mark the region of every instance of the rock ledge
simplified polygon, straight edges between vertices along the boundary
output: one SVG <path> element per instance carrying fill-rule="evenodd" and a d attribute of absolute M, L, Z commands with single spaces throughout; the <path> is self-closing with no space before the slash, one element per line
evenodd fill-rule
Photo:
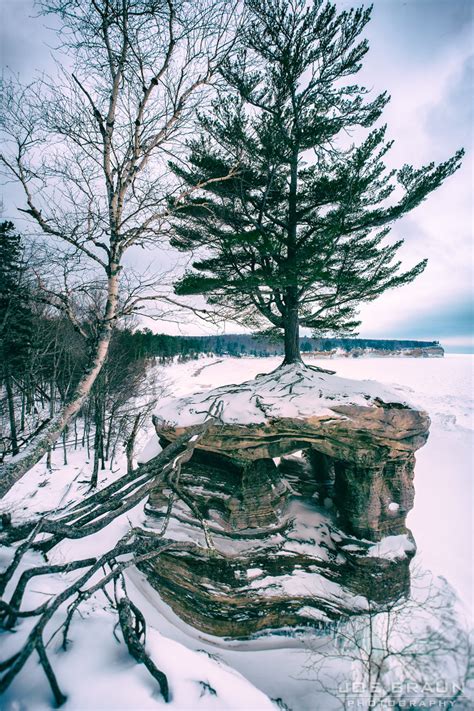
<path fill-rule="evenodd" d="M 237 386 L 232 385 L 166 402 L 155 418 L 155 427 L 162 447 L 191 427 L 204 421 L 210 409 L 221 403 L 222 418 L 206 430 L 191 460 L 182 468 L 180 486 L 192 497 L 211 530 L 217 554 L 207 550 L 199 522 L 183 502 L 174 508 L 167 537 L 197 541 L 202 547 L 202 554 L 170 554 L 157 568 L 146 566 L 151 581 L 179 615 L 199 629 L 223 636 L 242 637 L 263 629 L 305 624 L 321 624 L 364 609 L 369 598 L 379 604 L 405 594 L 409 586 L 409 562 L 416 549 L 406 525 L 406 515 L 413 505 L 414 452 L 426 442 L 429 426 L 428 415 L 373 381 L 351 381 L 308 366 L 286 366 Z M 170 491 L 159 484 L 151 495 L 147 509 L 149 527 L 158 526 L 167 512 Z"/>

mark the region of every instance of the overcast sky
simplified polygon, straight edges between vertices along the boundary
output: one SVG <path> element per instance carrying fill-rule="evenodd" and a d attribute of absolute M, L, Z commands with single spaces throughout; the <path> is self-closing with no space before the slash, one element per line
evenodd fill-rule
<path fill-rule="evenodd" d="M 395 225 L 392 233 L 407 240 L 401 255 L 406 268 L 427 256 L 429 261 L 426 271 L 412 284 L 388 293 L 363 308 L 360 335 L 365 337 L 439 339 L 451 350 L 473 350 L 473 202 L 474 189 L 472 156 L 474 92 L 473 88 L 474 50 L 473 0 L 375 0 L 372 20 L 366 32 L 371 48 L 358 79 L 376 92 L 387 89 L 393 98 L 384 113 L 389 137 L 395 139 L 390 162 L 400 166 L 406 162 L 416 165 L 447 159 L 461 145 L 467 150 L 462 168 L 413 212 Z M 50 46 L 54 44 L 54 34 L 46 28 L 44 18 L 34 19 L 33 0 L 0 0 L 2 63 L 26 79 L 50 64 Z M 14 218 L 15 212 L 6 194 L 4 211 Z M 339 0 L 338 7 L 350 7 L 356 3 Z M 196 326 L 190 330 L 196 333 L 203 331 Z M 173 331 L 171 324 L 166 330 Z"/>

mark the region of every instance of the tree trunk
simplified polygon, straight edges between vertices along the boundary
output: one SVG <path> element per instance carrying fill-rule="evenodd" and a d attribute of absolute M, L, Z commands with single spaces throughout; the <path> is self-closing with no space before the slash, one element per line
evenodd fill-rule
<path fill-rule="evenodd" d="M 297 213 L 298 167 L 298 144 L 296 140 L 292 152 L 290 172 L 290 181 L 288 201 L 288 235 L 286 268 L 289 284 L 285 291 L 285 312 L 283 316 L 284 326 L 284 334 L 285 356 L 283 366 L 302 362 L 300 353 L 299 330 L 298 278 L 297 253 L 297 226 L 298 222 Z"/>
<path fill-rule="evenodd" d="M 105 459 L 108 461 L 110 458 L 111 443 L 113 434 L 113 427 L 115 416 L 116 404 L 114 403 L 111 407 L 110 412 L 110 416 L 108 420 L 107 435 L 105 439 Z M 106 420 L 105 413 L 104 414 L 104 431 L 105 427 Z"/>
<path fill-rule="evenodd" d="M 60 436 L 63 431 L 77 415 L 86 401 L 93 385 L 106 359 L 109 347 L 117 311 L 119 280 L 119 262 L 111 265 L 109 271 L 107 303 L 95 347 L 91 356 L 90 363 L 79 382 L 72 397 L 61 409 L 56 417 L 44 431 L 17 457 L 0 468 L 0 497 L 4 496 L 17 481 L 38 462 L 46 453 L 48 449 Z"/>
<path fill-rule="evenodd" d="M 7 396 L 10 428 L 10 433 L 12 452 L 14 456 L 19 453 L 16 424 L 15 417 L 14 396 L 13 394 L 12 381 L 10 373 L 7 368 L 5 376 L 5 383 Z"/>
<path fill-rule="evenodd" d="M 67 435 L 68 429 L 67 427 L 63 430 L 62 434 L 63 454 L 63 464 L 66 465 L 68 464 L 67 455 Z"/>
<path fill-rule="evenodd" d="M 88 412 L 87 416 L 87 420 L 85 424 L 86 439 L 87 455 L 87 459 L 90 460 L 90 416 Z"/>
<path fill-rule="evenodd" d="M 131 473 L 133 470 L 133 458 L 135 441 L 140 421 L 141 413 L 136 415 L 130 435 L 125 444 L 126 446 L 127 472 L 127 473 Z"/>
<path fill-rule="evenodd" d="M 94 439 L 93 468 L 90 483 L 90 488 L 96 488 L 98 483 L 99 457 L 100 431 L 96 428 Z"/>
<path fill-rule="evenodd" d="M 24 390 L 22 390 L 21 399 L 21 406 L 20 427 L 20 431 L 23 432 L 25 428 L 25 418 L 26 402 L 26 398 Z"/>
<path fill-rule="evenodd" d="M 26 410 L 27 414 L 31 414 L 35 409 L 35 405 L 34 390 L 31 383 L 31 378 L 28 373 L 25 380 L 26 398 Z"/>
<path fill-rule="evenodd" d="M 298 306 L 294 306 L 287 309 L 287 312 L 284 325 L 284 337 L 285 357 L 282 365 L 288 365 L 302 362 L 300 351 Z"/>

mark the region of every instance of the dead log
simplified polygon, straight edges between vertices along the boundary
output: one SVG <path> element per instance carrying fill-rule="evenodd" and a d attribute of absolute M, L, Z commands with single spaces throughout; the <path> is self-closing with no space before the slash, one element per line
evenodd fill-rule
<path fill-rule="evenodd" d="M 54 634 L 63 632 L 63 648 L 66 649 L 68 632 L 75 612 L 94 593 L 102 591 L 117 613 L 124 641 L 131 656 L 139 663 L 143 663 L 159 685 L 163 698 L 168 702 L 170 693 L 166 675 L 155 665 L 145 649 L 146 623 L 143 615 L 127 594 L 123 573 L 127 568 L 154 559 L 169 550 L 195 550 L 194 544 L 163 540 L 166 525 L 158 535 L 132 529 L 109 550 L 96 558 L 77 560 L 64 564 L 35 566 L 22 573 L 9 600 L 0 600 L 0 623 L 4 630 L 12 632 L 19 618 L 38 617 L 36 622 L 20 650 L 0 664 L 0 694 L 6 690 L 21 671 L 32 654 L 37 653 L 57 706 L 64 704 L 66 697 L 59 685 L 47 655 L 43 635 L 46 627 L 66 603 L 67 613 Z M 201 425 L 188 431 L 152 460 L 71 508 L 57 515 L 17 527 L 8 525 L 2 535 L 9 541 L 21 541 L 10 564 L 0 578 L 3 593 L 29 548 L 50 549 L 64 538 L 80 538 L 97 532 L 141 501 L 156 483 L 156 477 L 163 477 L 173 484 L 173 498 L 170 504 L 170 513 L 174 498 L 183 496 L 179 486 L 179 477 L 182 464 L 190 459 L 201 436 L 220 413 L 220 405 L 209 412 L 209 418 Z M 38 576 L 59 573 L 65 573 L 85 568 L 81 576 L 37 608 L 30 610 L 21 610 L 25 592 L 30 581 Z M 200 517 L 209 547 L 213 547 L 204 518 Z M 45 534 L 51 534 L 50 540 L 35 542 L 40 531 L 43 538 Z M 110 583 L 114 585 L 115 603 L 106 588 Z M 97 582 L 91 581 L 101 570 L 104 574 Z M 193 503 L 186 497 L 188 505 Z"/>

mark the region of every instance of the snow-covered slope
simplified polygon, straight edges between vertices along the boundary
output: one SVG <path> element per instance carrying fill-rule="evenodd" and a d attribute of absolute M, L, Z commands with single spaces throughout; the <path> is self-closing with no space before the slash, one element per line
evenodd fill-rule
<path fill-rule="evenodd" d="M 332 359 L 329 366 L 342 378 L 374 379 L 385 383 L 404 402 L 407 398 L 428 411 L 433 421 L 429 441 L 417 454 L 415 507 L 408 520 L 419 548 L 415 560 L 446 578 L 468 606 L 472 590 L 472 460 L 473 446 L 472 357 L 447 355 L 444 359 Z M 269 699 L 280 699 L 294 711 L 326 711 L 335 707 L 315 690 L 314 677 L 307 673 L 308 651 L 302 638 L 284 636 L 259 638 L 252 642 L 227 644 L 193 631 L 174 616 L 139 572 L 128 574 L 129 593 L 146 615 L 149 627 L 148 647 L 158 665 L 169 675 L 173 698 L 169 708 L 190 711 L 196 709 L 234 709 L 256 711 L 279 707 Z M 133 710 L 158 707 L 162 703 L 153 680 L 142 666 L 135 663 L 112 635 L 114 619 L 108 611 L 106 598 L 93 598 L 84 619 L 77 617 L 71 629 L 72 646 L 63 653 L 54 640 L 48 649 L 54 668 L 69 697 L 65 707 L 69 711 L 95 711 L 100 709 Z M 64 504 L 86 491 L 90 468 L 84 452 L 70 453 L 70 465 L 62 467 L 60 452 L 56 452 L 53 475 L 49 475 L 41 463 L 14 487 L 2 503 L 1 510 L 13 511 L 19 518 Z M 279 363 L 279 359 L 232 359 L 194 361 L 162 369 L 164 378 L 173 397 L 249 380 L 262 371 L 271 372 Z M 8 711 L 50 709 L 51 695 L 43 674 L 36 662 L 31 662 L 23 675 L 18 678 L 0 704 Z M 62 542 L 51 560 L 64 560 L 81 551 L 87 555 L 103 549 L 120 536 L 129 524 L 139 523 L 143 514 L 140 506 L 93 538 L 78 542 Z M 63 576 L 36 581 L 27 604 L 36 604 L 64 583 Z M 4 642 L 1 657 L 5 658 L 13 650 Z M 119 474 L 103 472 L 101 483 Z M 2 566 L 12 552 L 1 550 Z M 310 361 L 324 368 L 329 362 Z"/>

